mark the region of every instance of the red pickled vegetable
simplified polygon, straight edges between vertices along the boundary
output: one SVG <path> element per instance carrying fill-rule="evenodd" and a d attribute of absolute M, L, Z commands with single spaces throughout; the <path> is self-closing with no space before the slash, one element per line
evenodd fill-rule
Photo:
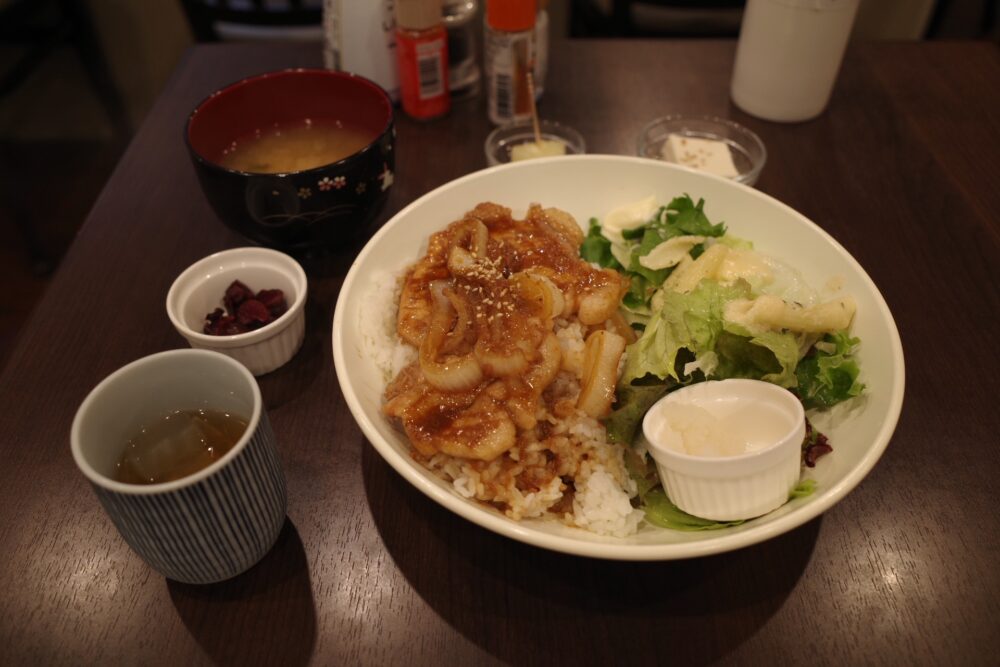
<path fill-rule="evenodd" d="M 224 302 L 227 311 L 230 315 L 234 315 L 242 303 L 248 299 L 254 298 L 254 293 L 243 283 L 237 280 L 230 284 L 225 293 L 224 298 Z"/>
<path fill-rule="evenodd" d="M 237 313 L 237 320 L 242 324 L 252 329 L 256 329 L 268 323 L 274 319 L 267 307 L 260 301 L 256 299 L 247 299 L 239 307 Z"/>
<path fill-rule="evenodd" d="M 287 311 L 287 304 L 282 290 L 276 289 L 266 289 L 258 292 L 256 298 L 259 301 L 264 305 L 275 318 Z"/>
<path fill-rule="evenodd" d="M 288 308 L 282 289 L 264 289 L 255 294 L 248 286 L 237 280 L 230 284 L 223 296 L 224 309 L 219 307 L 205 316 L 204 333 L 211 335 L 233 335 L 256 330 L 272 322 L 286 312 Z"/>
<path fill-rule="evenodd" d="M 206 316 L 207 321 L 203 329 L 204 333 L 211 335 L 232 335 L 245 332 L 245 330 L 233 316 L 225 314 L 222 308 L 218 308 Z"/>

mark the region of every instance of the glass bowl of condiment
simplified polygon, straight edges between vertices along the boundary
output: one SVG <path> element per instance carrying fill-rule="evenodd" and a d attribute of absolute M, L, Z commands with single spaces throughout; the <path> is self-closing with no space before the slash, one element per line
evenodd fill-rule
<path fill-rule="evenodd" d="M 586 145 L 583 136 L 573 128 L 554 121 L 539 120 L 539 129 L 542 141 L 537 143 L 533 123 L 529 121 L 509 124 L 496 127 L 488 136 L 484 145 L 488 165 L 492 166 L 534 158 L 585 153 Z"/>
<path fill-rule="evenodd" d="M 699 171 L 713 174 L 752 186 L 757 180 L 766 162 L 767 156 L 765 145 L 757 134 L 733 121 L 711 116 L 694 116 L 668 115 L 656 119 L 645 126 L 638 137 L 637 152 L 639 156 L 666 161 Z"/>
<path fill-rule="evenodd" d="M 291 69 L 257 75 L 226 86 L 202 101 L 189 116 L 184 137 L 204 194 L 219 218 L 228 226 L 255 243 L 290 252 L 345 246 L 366 232 L 387 199 L 394 177 L 395 134 L 392 102 L 383 89 L 367 79 L 349 73 L 317 69 Z"/>

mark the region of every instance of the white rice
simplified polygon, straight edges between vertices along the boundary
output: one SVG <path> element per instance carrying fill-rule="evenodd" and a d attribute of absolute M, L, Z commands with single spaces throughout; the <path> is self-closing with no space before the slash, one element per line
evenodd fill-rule
<path fill-rule="evenodd" d="M 372 358 L 377 368 L 381 371 L 384 383 L 388 383 L 404 368 L 417 358 L 417 352 L 415 348 L 402 342 L 396 332 L 397 306 L 402 286 L 401 280 L 403 272 L 380 272 L 373 275 L 363 305 L 358 314 L 360 324 L 359 328 L 363 335 L 364 352 Z"/>
<path fill-rule="evenodd" d="M 628 496 L 614 478 L 601 466 L 581 483 L 577 481 L 577 488 L 573 503 L 573 517 L 575 525 L 599 534 L 625 537 L 635 533 L 644 515 L 643 511 L 632 507 Z"/>

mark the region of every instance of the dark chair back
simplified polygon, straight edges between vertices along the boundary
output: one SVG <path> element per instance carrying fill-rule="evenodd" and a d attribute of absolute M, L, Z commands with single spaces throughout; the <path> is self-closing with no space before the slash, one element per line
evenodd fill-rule
<path fill-rule="evenodd" d="M 218 23 L 227 23 L 236 25 L 260 27 L 292 27 L 319 26 L 322 21 L 322 4 L 320 0 L 283 0 L 279 2 L 272 0 L 180 0 L 196 40 L 200 42 L 220 41 L 220 36 L 217 27 Z"/>
<path fill-rule="evenodd" d="M 578 37 L 735 37 L 739 30 L 739 20 L 746 0 L 613 0 L 609 3 L 610 15 L 594 0 L 571 0 L 571 36 Z"/>

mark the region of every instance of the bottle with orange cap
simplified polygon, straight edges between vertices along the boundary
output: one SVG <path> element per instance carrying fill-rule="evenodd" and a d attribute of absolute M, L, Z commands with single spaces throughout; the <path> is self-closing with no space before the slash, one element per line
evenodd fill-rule
<path fill-rule="evenodd" d="M 396 36 L 401 98 L 404 111 L 412 117 L 420 119 L 435 118 L 448 112 L 450 108 L 448 73 L 447 37 L 443 24 L 442 11 L 442 0 L 396 0 L 395 8 L 397 29 Z"/>
<path fill-rule="evenodd" d="M 486 8 L 485 69 L 487 74 L 488 108 L 489 118 L 496 124 L 505 124 L 529 119 L 531 115 L 531 104 L 527 73 L 534 67 L 535 54 L 534 31 L 538 7 L 537 0 L 488 0 Z"/>

